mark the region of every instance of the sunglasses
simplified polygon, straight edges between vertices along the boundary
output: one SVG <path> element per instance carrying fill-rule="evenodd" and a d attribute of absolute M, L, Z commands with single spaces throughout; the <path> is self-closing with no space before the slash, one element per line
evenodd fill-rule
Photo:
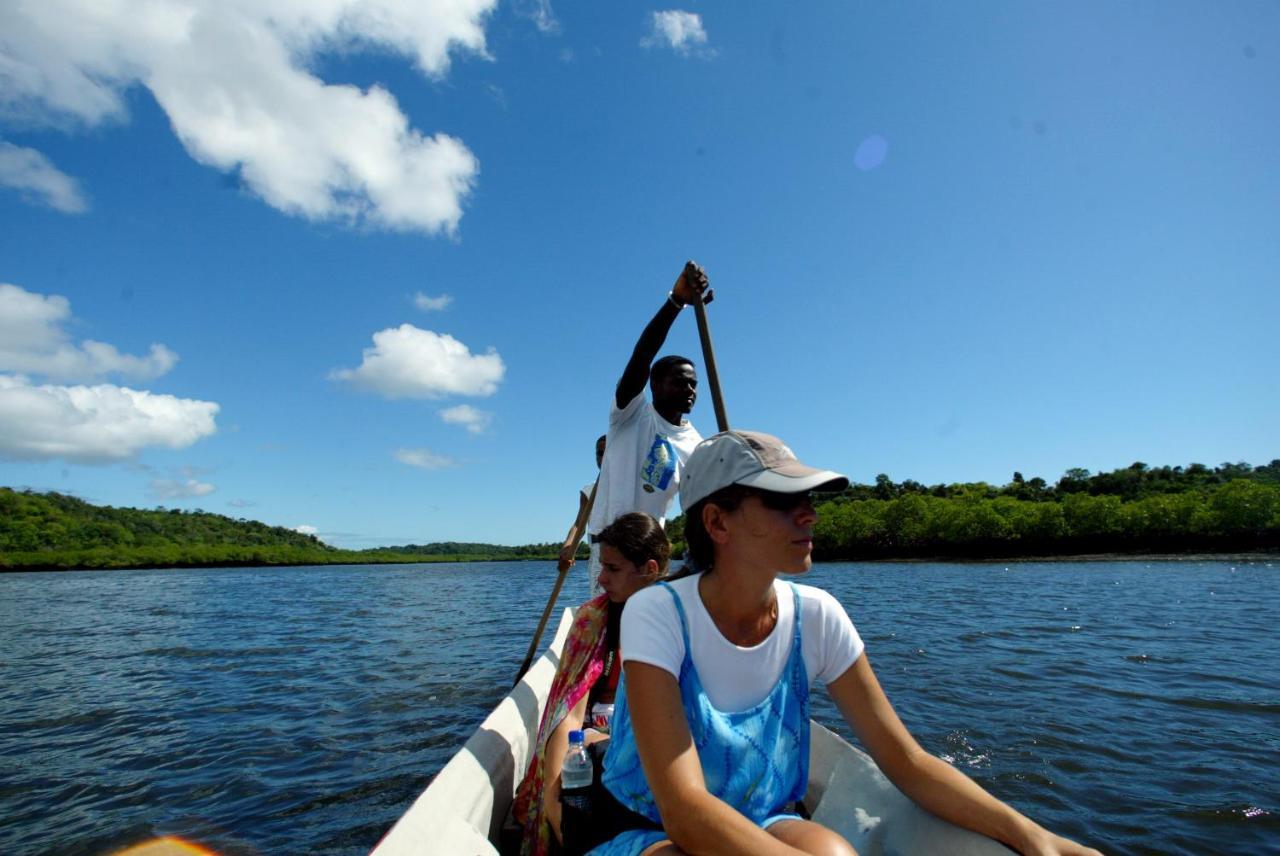
<path fill-rule="evenodd" d="M 753 489 L 752 494 L 758 497 L 765 508 L 775 511 L 784 512 L 794 511 L 810 500 L 810 491 L 805 491 L 790 493 L 783 493 L 757 489 Z"/>

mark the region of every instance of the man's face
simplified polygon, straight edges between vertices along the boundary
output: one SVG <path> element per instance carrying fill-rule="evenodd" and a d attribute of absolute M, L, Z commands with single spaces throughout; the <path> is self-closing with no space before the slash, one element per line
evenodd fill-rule
<path fill-rule="evenodd" d="M 673 367 L 654 384 L 653 391 L 654 406 L 660 410 L 669 409 L 684 413 L 690 412 L 696 399 L 697 373 L 692 364 L 684 363 Z"/>
<path fill-rule="evenodd" d="M 604 438 L 599 438 L 596 444 L 596 457 L 597 467 L 601 468 L 606 446 L 606 442 Z"/>

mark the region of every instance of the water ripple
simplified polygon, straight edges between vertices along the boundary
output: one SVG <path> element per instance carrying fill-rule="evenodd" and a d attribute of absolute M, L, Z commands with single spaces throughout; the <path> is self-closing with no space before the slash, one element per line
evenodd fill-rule
<path fill-rule="evenodd" d="M 548 562 L 479 565 L 158 571 L 0 575 L 0 853 L 97 854 L 156 835 L 175 834 L 213 846 L 225 856 L 272 853 L 364 854 L 503 695 L 538 618 L 537 611 L 507 600 L 514 590 L 541 605 L 555 577 Z M 1280 671 L 1271 640 L 1280 597 L 1275 568 L 1249 564 L 1132 562 L 1010 565 L 819 565 L 807 580 L 833 592 L 849 608 L 887 693 L 920 742 L 1047 826 L 1116 854 L 1223 852 L 1280 852 Z M 813 694 L 815 715 L 849 734 L 824 692 Z"/>

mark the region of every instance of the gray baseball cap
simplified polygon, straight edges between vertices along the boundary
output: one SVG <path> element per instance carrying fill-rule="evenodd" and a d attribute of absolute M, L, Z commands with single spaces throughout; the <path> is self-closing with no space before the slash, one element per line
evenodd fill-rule
<path fill-rule="evenodd" d="M 802 464 L 785 444 L 776 437 L 759 432 L 730 430 L 710 437 L 697 446 L 681 470 L 679 491 L 682 509 L 687 510 L 697 502 L 725 487 L 735 484 L 781 493 L 795 493 L 812 490 L 841 490 L 849 484 L 848 478 L 833 471 L 816 469 Z"/>

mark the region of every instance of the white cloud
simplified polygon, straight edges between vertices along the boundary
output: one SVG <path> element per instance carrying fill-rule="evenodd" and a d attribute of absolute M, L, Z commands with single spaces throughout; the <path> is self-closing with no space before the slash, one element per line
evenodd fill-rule
<path fill-rule="evenodd" d="M 449 457 L 436 454 L 424 449 L 402 449 L 395 450 L 394 456 L 396 460 L 406 465 L 428 470 L 438 470 L 454 466 L 455 462 Z"/>
<path fill-rule="evenodd" d="M 479 434 L 484 432 L 492 420 L 492 414 L 478 409 L 466 404 L 462 404 L 439 411 L 444 422 L 451 424 L 457 424 L 465 426 L 470 433 Z"/>
<path fill-rule="evenodd" d="M 78 346 L 73 344 L 61 325 L 71 320 L 70 303 L 63 296 L 32 293 L 12 284 L 0 283 L 0 371 L 41 375 L 54 380 L 95 380 L 111 373 L 138 379 L 151 379 L 167 373 L 177 362 L 178 356 L 162 344 L 152 344 L 146 357 L 122 354 L 113 345 L 86 339 Z"/>
<path fill-rule="evenodd" d="M 550 0 L 520 0 L 517 5 L 521 13 L 533 20 L 539 31 L 545 34 L 554 34 L 560 32 L 560 25 L 551 6 Z"/>
<path fill-rule="evenodd" d="M 334 370 L 329 377 L 381 394 L 388 398 L 435 398 L 446 395 L 488 396 L 495 392 L 505 373 L 505 366 L 500 356 L 491 348 L 488 353 L 473 355 L 467 346 L 450 336 L 404 324 L 399 327 L 385 329 L 373 335 L 374 347 L 363 350 L 363 362 L 358 368 Z"/>
<path fill-rule="evenodd" d="M 438 297 L 430 297 L 421 292 L 416 292 L 413 298 L 414 305 L 419 309 L 426 312 L 433 311 L 441 311 L 447 308 L 451 304 L 453 300 L 452 296 L 445 294 Z"/>
<path fill-rule="evenodd" d="M 652 12 L 650 33 L 641 40 L 641 45 L 647 47 L 668 47 L 683 56 L 694 55 L 708 57 L 714 54 L 713 50 L 707 47 L 708 37 L 699 14 L 679 10 Z"/>
<path fill-rule="evenodd" d="M 194 479 L 179 480 L 173 479 L 155 479 L 150 482 L 150 491 L 153 496 L 160 499 L 181 499 L 194 498 L 209 495 L 217 489 L 211 484 L 200 482 Z"/>
<path fill-rule="evenodd" d="M 317 527 L 306 524 L 303 524 L 293 527 L 293 531 L 307 535 L 316 536 L 319 531 Z"/>
<path fill-rule="evenodd" d="M 83 386 L 32 385 L 26 378 L 0 375 L 0 457 L 30 460 L 57 458 L 84 463 L 104 463 L 128 459 L 147 447 L 184 448 L 216 432 L 215 416 L 220 406 L 212 402 L 184 399 L 111 385 Z"/>
<path fill-rule="evenodd" d="M 310 72 L 322 54 L 363 49 L 387 51 L 412 58 L 422 74 L 440 79 L 448 70 L 453 52 L 463 51 L 486 57 L 483 25 L 497 0 L 208 0 L 149 0 L 144 4 L 103 2 L 99 0 L 43 0 L 37 3 L 0 3 L 0 112 L 28 122 L 95 125 L 127 118 L 123 91 L 138 84 L 150 90 L 193 159 L 223 171 L 237 171 L 245 186 L 282 212 L 317 220 L 339 220 L 395 230 L 454 233 L 478 171 L 478 161 L 461 141 L 442 132 L 429 136 L 412 127 L 392 95 L 382 88 L 327 84 Z"/>
<path fill-rule="evenodd" d="M 64 213 L 75 214 L 82 213 L 88 209 L 88 202 L 77 181 L 59 170 L 41 153 L 33 149 L 21 147 L 0 140 L 0 185 L 15 189 L 30 200 Z M 0 71 L 0 81 L 4 80 Z"/>

